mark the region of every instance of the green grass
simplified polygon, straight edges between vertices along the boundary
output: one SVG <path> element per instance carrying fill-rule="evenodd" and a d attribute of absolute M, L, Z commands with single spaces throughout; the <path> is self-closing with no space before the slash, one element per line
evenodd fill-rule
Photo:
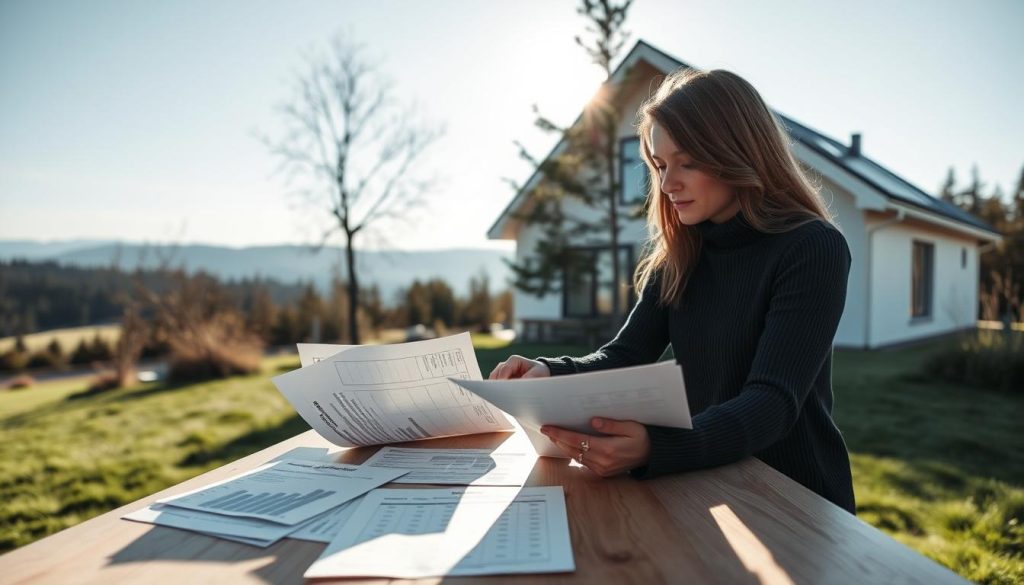
<path fill-rule="evenodd" d="M 851 450 L 859 517 L 971 580 L 986 583 L 1024 583 L 1024 452 L 1018 446 L 1024 444 L 1024 393 L 998 393 L 924 380 L 919 373 L 922 361 L 951 342 L 940 342 L 897 351 L 835 353 L 835 416 Z M 266 358 L 263 374 L 185 386 L 153 384 L 90 396 L 81 394 L 88 379 L 66 380 L 0 393 L 0 502 L 0 551 L 14 548 L 277 442 L 308 428 L 273 387 L 269 375 L 298 367 L 294 355 Z M 582 347 L 505 343 L 488 335 L 473 335 L 483 376 L 512 352 L 527 356 L 580 355 Z"/>
<path fill-rule="evenodd" d="M 174 484 L 308 429 L 270 382 L 269 373 L 298 366 L 295 356 L 268 359 L 264 374 L 184 386 L 145 384 L 126 390 L 87 395 L 88 377 L 0 393 L 0 488 L 0 551 L 14 548 Z"/>
<path fill-rule="evenodd" d="M 1024 443 L 1024 425 L 1020 424 L 1024 407 L 1024 393 L 1009 394 L 947 384 L 923 378 L 919 372 L 928 356 L 957 342 L 952 339 L 906 349 L 875 352 L 836 352 L 833 373 L 836 421 L 844 433 L 852 458 L 858 515 L 866 521 L 970 580 L 982 583 L 1024 583 L 1024 452 L 1018 447 Z"/>

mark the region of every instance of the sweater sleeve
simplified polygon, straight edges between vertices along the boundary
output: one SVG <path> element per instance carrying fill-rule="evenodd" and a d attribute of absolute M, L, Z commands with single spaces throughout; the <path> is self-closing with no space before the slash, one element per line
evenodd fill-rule
<path fill-rule="evenodd" d="M 790 246 L 778 265 L 764 325 L 750 371 L 738 396 L 719 405 L 711 407 L 693 418 L 693 430 L 646 426 L 652 446 L 648 464 L 630 473 L 635 477 L 648 478 L 669 473 L 728 464 L 760 451 L 782 439 L 794 424 L 816 378 L 831 352 L 833 341 L 844 306 L 851 258 L 845 239 L 836 229 L 816 229 Z"/>
<path fill-rule="evenodd" d="M 553 375 L 580 373 L 652 363 L 662 355 L 669 343 L 668 322 L 668 308 L 659 302 L 660 280 L 657 272 L 649 281 L 625 323 L 613 340 L 592 353 L 581 357 L 539 357 L 538 360 L 546 364 Z"/>

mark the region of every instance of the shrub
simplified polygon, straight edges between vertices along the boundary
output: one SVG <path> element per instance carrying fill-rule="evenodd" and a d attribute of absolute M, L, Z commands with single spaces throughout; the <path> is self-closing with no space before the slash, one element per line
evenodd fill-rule
<path fill-rule="evenodd" d="M 83 393 L 84 397 L 112 390 L 129 386 L 138 380 L 133 369 L 127 376 L 123 376 L 114 370 L 102 370 L 97 372 L 95 376 L 90 382 L 88 387 Z"/>
<path fill-rule="evenodd" d="M 36 381 L 34 378 L 28 375 L 22 374 L 8 380 L 2 386 L 9 389 L 23 389 L 35 385 Z"/>
<path fill-rule="evenodd" d="M 53 338 L 45 349 L 33 353 L 30 358 L 27 365 L 28 369 L 43 368 L 65 368 L 68 362 L 58 339 Z"/>
<path fill-rule="evenodd" d="M 31 355 L 26 351 L 20 351 L 16 349 L 12 349 L 0 355 L 0 371 L 22 371 L 28 366 Z"/>
<path fill-rule="evenodd" d="M 98 333 L 89 341 L 83 339 L 79 342 L 70 358 L 70 363 L 78 365 L 87 364 L 100 361 L 109 361 L 112 357 L 113 351 L 109 343 Z"/>
<path fill-rule="evenodd" d="M 189 381 L 228 377 L 234 375 L 255 373 L 259 371 L 263 352 L 263 344 L 259 337 L 247 331 L 242 320 L 237 314 L 226 312 L 199 323 L 189 330 L 172 332 L 168 340 L 170 349 L 168 369 L 168 378 L 172 381 Z"/>
<path fill-rule="evenodd" d="M 26 367 L 29 369 L 35 369 L 55 367 L 59 366 L 61 362 L 59 357 L 56 358 L 47 351 L 43 350 L 30 354 Z"/>
<path fill-rule="evenodd" d="M 1024 336 L 1017 334 L 1008 335 L 997 331 L 980 331 L 975 335 L 968 337 L 954 348 L 934 354 L 924 365 L 924 373 L 930 377 L 946 381 L 995 390 L 1010 392 L 1024 392 Z"/>

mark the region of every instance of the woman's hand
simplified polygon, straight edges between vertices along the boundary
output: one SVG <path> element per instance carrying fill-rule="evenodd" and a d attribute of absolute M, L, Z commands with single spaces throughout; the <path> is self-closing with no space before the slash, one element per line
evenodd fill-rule
<path fill-rule="evenodd" d="M 579 433 L 553 426 L 544 426 L 540 430 L 567 454 L 602 477 L 610 477 L 646 465 L 650 455 L 650 442 L 646 428 L 638 422 L 599 418 L 595 418 L 590 422 L 594 428 L 607 436 L 596 436 Z"/>
<path fill-rule="evenodd" d="M 530 378 L 549 377 L 551 374 L 549 368 L 542 362 L 530 359 L 517 355 L 512 355 L 506 361 L 499 363 L 489 375 L 488 379 L 495 380 L 517 378 Z"/>

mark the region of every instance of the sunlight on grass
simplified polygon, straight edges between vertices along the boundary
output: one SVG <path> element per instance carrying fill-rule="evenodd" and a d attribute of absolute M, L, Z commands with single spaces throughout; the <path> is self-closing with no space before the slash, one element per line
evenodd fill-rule
<path fill-rule="evenodd" d="M 493 335 L 486 333 L 471 333 L 472 344 L 475 349 L 493 350 L 508 347 L 512 342 L 508 340 L 499 338 Z"/>
<path fill-rule="evenodd" d="M 305 426 L 264 374 L 182 386 L 158 383 L 142 384 L 129 389 L 76 398 L 85 389 L 88 377 L 72 382 L 54 382 L 0 395 L 0 427 L 6 440 L 0 446 L 0 490 L 5 504 L 0 512 L 0 550 L 8 550 L 164 488 L 306 430 Z M 287 363 L 282 357 L 271 365 Z"/>

